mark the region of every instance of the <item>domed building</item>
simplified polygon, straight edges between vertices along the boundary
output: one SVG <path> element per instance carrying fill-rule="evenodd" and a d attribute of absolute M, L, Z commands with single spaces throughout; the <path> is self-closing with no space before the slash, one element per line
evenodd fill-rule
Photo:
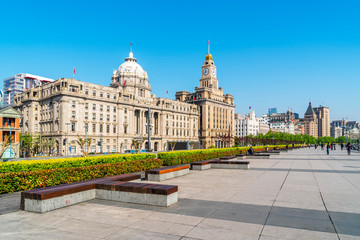
<path fill-rule="evenodd" d="M 125 152 L 133 149 L 132 140 L 145 140 L 142 149 L 148 149 L 148 118 L 150 114 L 151 134 L 150 148 L 154 151 L 163 151 L 167 149 L 169 141 L 199 141 L 198 130 L 199 115 L 198 108 L 195 104 L 160 98 L 152 94 L 147 73 L 139 64 L 132 51 L 121 65 L 113 72 L 110 86 L 103 86 L 74 79 L 61 78 L 54 82 L 31 89 L 15 96 L 15 108 L 22 113 L 22 132 L 40 135 L 44 138 L 52 139 L 56 141 L 55 155 L 81 155 L 82 151 L 75 141 L 80 137 L 86 137 L 93 140 L 88 148 L 88 152 L 103 153 Z"/>

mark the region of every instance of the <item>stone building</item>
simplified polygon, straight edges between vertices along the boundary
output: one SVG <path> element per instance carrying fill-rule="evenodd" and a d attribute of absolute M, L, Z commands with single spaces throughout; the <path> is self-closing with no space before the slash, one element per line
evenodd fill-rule
<path fill-rule="evenodd" d="M 20 147 L 20 120 L 21 116 L 16 110 L 11 107 L 5 107 L 0 109 L 0 151 L 3 151 L 3 155 L 0 157 L 5 158 L 18 158 L 20 155 L 19 149 Z M 11 135 L 11 149 L 9 145 L 4 144 Z M 2 149 L 5 147 L 7 149 Z"/>
<path fill-rule="evenodd" d="M 56 152 L 62 155 L 66 155 L 69 148 L 71 154 L 81 154 L 81 150 L 75 141 L 80 137 L 86 137 L 94 139 L 88 152 L 122 152 L 133 149 L 132 139 L 147 139 L 147 128 L 148 108 L 150 108 L 151 118 L 151 149 L 156 151 L 165 150 L 167 141 L 199 141 L 198 130 L 199 114 L 198 107 L 194 104 L 171 100 L 162 98 L 158 98 L 151 94 L 151 88 L 147 74 L 137 62 L 131 51 L 129 56 L 118 69 L 114 70 L 110 87 L 89 83 L 73 79 L 61 78 L 56 81 L 26 91 L 15 97 L 15 106 L 23 115 L 21 131 L 34 134 L 40 134 L 44 137 L 55 138 L 58 146 Z M 147 148 L 146 140 L 142 148 Z M 67 142 L 67 134 L 69 137 Z"/>
<path fill-rule="evenodd" d="M 318 136 L 318 121 L 317 116 L 313 108 L 312 107 L 311 102 L 309 102 L 309 105 L 306 112 L 305 112 L 303 121 L 304 127 L 304 134 L 313 136 L 313 137 L 317 138 Z"/>
<path fill-rule="evenodd" d="M 259 122 L 257 118 L 256 117 L 255 112 L 253 109 L 248 115 L 247 113 L 243 119 L 240 114 L 235 113 L 235 136 L 239 137 L 243 137 L 251 135 L 256 136 L 258 135 L 259 131 Z"/>
<path fill-rule="evenodd" d="M 184 91 L 176 92 L 176 99 L 182 102 L 192 103 L 198 105 L 200 113 L 199 126 L 199 137 L 203 148 L 207 148 L 211 146 L 224 147 L 232 146 L 234 142 L 235 127 L 234 122 L 234 112 L 235 108 L 233 95 L 227 94 L 223 94 L 223 89 L 219 86 L 217 76 L 217 70 L 212 56 L 209 51 L 205 58 L 205 59 L 200 80 L 200 86 L 195 88 L 195 92 L 191 93 Z"/>
<path fill-rule="evenodd" d="M 321 137 L 327 136 L 331 136 L 330 128 L 330 124 L 329 109 L 328 107 L 320 106 L 321 107 L 317 107 L 313 108 L 318 120 L 318 136 Z"/>

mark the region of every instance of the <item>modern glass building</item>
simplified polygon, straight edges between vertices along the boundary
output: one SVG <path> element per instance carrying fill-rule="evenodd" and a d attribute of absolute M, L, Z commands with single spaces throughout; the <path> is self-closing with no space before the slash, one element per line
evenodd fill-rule
<path fill-rule="evenodd" d="M 13 105 L 14 96 L 28 89 L 50 82 L 54 82 L 55 80 L 39 76 L 26 73 L 20 73 L 11 77 L 4 79 L 4 92 L 3 103 L 5 106 L 9 106 Z"/>

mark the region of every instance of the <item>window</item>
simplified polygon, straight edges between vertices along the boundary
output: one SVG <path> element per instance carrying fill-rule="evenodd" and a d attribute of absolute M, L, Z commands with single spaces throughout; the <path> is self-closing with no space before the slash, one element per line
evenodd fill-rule
<path fill-rule="evenodd" d="M 107 93 L 107 98 L 110 98 L 110 93 Z"/>
<path fill-rule="evenodd" d="M 106 128 L 106 133 L 110 133 L 110 125 L 107 125 Z"/>
<path fill-rule="evenodd" d="M 95 110 L 96 110 L 96 104 L 93 104 L 93 105 L 92 109 Z"/>
<path fill-rule="evenodd" d="M 38 130 L 38 126 L 39 125 L 35 124 L 35 129 L 34 129 L 36 133 Z"/>
<path fill-rule="evenodd" d="M 104 120 L 103 119 L 103 114 L 100 114 L 100 121 Z"/>
<path fill-rule="evenodd" d="M 102 133 L 103 131 L 103 124 L 98 125 L 101 126 L 99 128 L 99 132 Z"/>
<path fill-rule="evenodd" d="M 113 133 L 116 133 L 116 126 L 113 126 Z"/>
<path fill-rule="evenodd" d="M 107 106 L 107 112 L 110 112 L 110 106 Z"/>
<path fill-rule="evenodd" d="M 103 92 L 100 92 L 100 97 L 103 97 Z"/>
<path fill-rule="evenodd" d="M 100 105 L 100 111 L 103 111 L 103 105 Z"/>
<path fill-rule="evenodd" d="M 88 110 L 89 106 L 89 104 L 87 103 L 85 103 L 85 109 Z"/>
<path fill-rule="evenodd" d="M 85 91 L 86 96 L 87 94 L 88 96 L 89 91 L 87 88 Z"/>
<path fill-rule="evenodd" d="M 75 118 L 76 116 L 76 112 L 74 111 L 72 111 L 72 118 Z"/>
<path fill-rule="evenodd" d="M 96 91 L 94 89 L 93 93 L 93 96 L 96 96 Z"/>
<path fill-rule="evenodd" d="M 116 100 L 116 94 L 113 95 L 114 100 Z"/>
<path fill-rule="evenodd" d="M 96 124 L 92 124 L 92 132 L 95 133 L 96 131 Z"/>
<path fill-rule="evenodd" d="M 127 108 L 125 108 L 124 111 L 125 114 L 127 114 Z"/>
<path fill-rule="evenodd" d="M 127 116 L 124 116 L 124 123 L 127 123 Z"/>
<path fill-rule="evenodd" d="M 71 124 L 71 131 L 74 132 L 75 132 L 76 128 L 75 129 L 75 124 L 77 123 L 73 122 Z"/>
<path fill-rule="evenodd" d="M 113 111 L 115 114 L 116 111 L 116 107 L 114 106 Z"/>
<path fill-rule="evenodd" d="M 38 120 L 38 114 L 35 114 L 35 120 Z"/>
<path fill-rule="evenodd" d="M 73 154 L 77 153 L 76 152 L 76 146 L 71 146 L 70 148 L 70 152 Z"/>
<path fill-rule="evenodd" d="M 113 115 L 113 122 L 116 122 L 116 115 Z"/>
<path fill-rule="evenodd" d="M 108 145 L 106 146 L 107 152 L 110 152 L 110 146 Z"/>
<path fill-rule="evenodd" d="M 75 108 L 76 104 L 76 102 L 74 101 L 72 101 L 72 107 Z"/>
<path fill-rule="evenodd" d="M 108 123 L 110 120 L 110 116 L 111 115 L 107 114 L 107 119 Z"/>
<path fill-rule="evenodd" d="M 127 134 L 127 126 L 124 126 L 124 134 Z"/>
<path fill-rule="evenodd" d="M 96 113 L 92 113 L 92 120 L 95 121 L 96 119 Z"/>
<path fill-rule="evenodd" d="M 87 121 L 88 117 L 88 112 L 85 112 L 85 118 Z"/>
<path fill-rule="evenodd" d="M 113 145 L 113 152 L 116 152 L 116 145 Z"/>
<path fill-rule="evenodd" d="M 88 132 L 89 131 L 88 127 L 88 123 L 85 123 L 85 127 L 84 125 L 85 129 L 85 132 Z"/>

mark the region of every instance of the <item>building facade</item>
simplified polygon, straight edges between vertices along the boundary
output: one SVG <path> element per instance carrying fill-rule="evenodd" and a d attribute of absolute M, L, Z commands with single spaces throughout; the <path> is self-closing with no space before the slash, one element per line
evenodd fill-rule
<path fill-rule="evenodd" d="M 151 135 L 151 149 L 155 151 L 166 150 L 166 141 L 198 141 L 199 110 L 197 106 L 193 104 L 161 98 L 151 94 L 151 88 L 147 74 L 137 62 L 131 51 L 129 56 L 113 73 L 110 87 L 80 81 L 73 79 L 61 78 L 56 81 L 30 89 L 15 97 L 15 108 L 23 114 L 22 125 L 22 131 L 34 134 L 40 134 L 44 137 L 54 138 L 58 146 L 55 152 L 61 155 L 67 155 L 69 150 L 71 154 L 82 154 L 75 141 L 80 137 L 86 137 L 94 140 L 89 147 L 89 152 L 122 152 L 133 149 L 132 140 L 144 139 L 143 149 L 148 147 L 147 139 L 148 133 L 147 120 L 149 115 L 148 111 L 150 107 Z"/>
<path fill-rule="evenodd" d="M 15 94 L 19 94 L 26 90 L 39 86 L 46 83 L 52 82 L 56 81 L 55 80 L 39 76 L 26 73 L 20 73 L 11 77 L 4 79 L 4 98 L 3 102 L 5 106 L 9 106 L 13 105 L 14 101 Z"/>
<path fill-rule="evenodd" d="M 243 119 L 241 116 L 241 114 L 235 114 L 235 136 L 240 137 L 244 137 L 250 135 L 256 136 L 259 132 L 259 122 L 257 118 L 256 117 L 255 112 L 253 109 L 248 115 L 247 113 Z"/>
<path fill-rule="evenodd" d="M 317 138 L 318 136 L 318 121 L 317 116 L 312 107 L 311 102 L 309 102 L 309 105 L 306 112 L 305 112 L 303 121 L 304 127 L 304 134 L 313 136 L 313 137 Z"/>
<path fill-rule="evenodd" d="M 20 144 L 20 120 L 21 116 L 18 111 L 11 107 L 5 107 L 0 109 L 0 150 L 2 153 L 2 158 L 18 158 L 20 154 L 19 152 Z M 9 143 L 10 141 L 7 139 L 11 138 L 11 145 Z"/>
<path fill-rule="evenodd" d="M 200 86 L 195 88 L 195 92 L 191 93 L 184 91 L 176 92 L 176 99 L 181 102 L 193 103 L 199 106 L 200 115 L 199 124 L 199 137 L 203 148 L 207 148 L 211 146 L 226 147 L 234 145 L 234 139 L 233 137 L 235 133 L 234 122 L 234 112 L 235 108 L 233 95 L 227 94 L 223 94 L 223 89 L 219 86 L 217 76 L 217 70 L 212 56 L 209 52 L 205 57 L 200 80 Z"/>
<path fill-rule="evenodd" d="M 313 108 L 318 120 L 318 136 L 320 137 L 329 136 L 331 135 L 330 130 L 330 123 L 329 108 L 327 107 L 321 106 L 319 107 Z"/>

